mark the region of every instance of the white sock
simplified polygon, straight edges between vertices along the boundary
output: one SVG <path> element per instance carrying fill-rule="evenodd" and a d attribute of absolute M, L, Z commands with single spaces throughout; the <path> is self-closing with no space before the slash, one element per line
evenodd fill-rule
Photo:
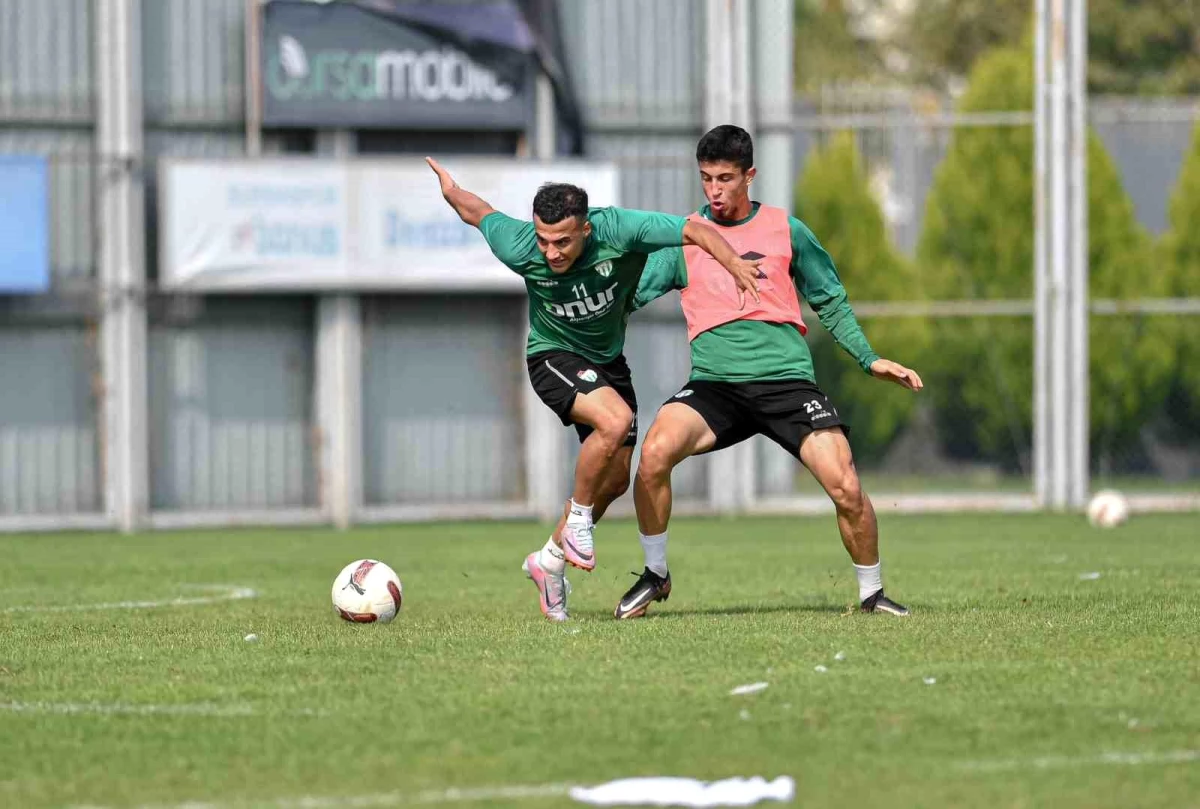
<path fill-rule="evenodd" d="M 565 561 L 562 550 L 558 546 L 551 537 L 544 546 L 538 553 L 537 561 L 544 571 L 555 575 L 562 574 L 565 569 Z"/>
<path fill-rule="evenodd" d="M 882 589 L 881 562 L 868 566 L 854 565 L 858 581 L 860 597 L 860 602 L 865 600 L 872 595 Z"/>
<path fill-rule="evenodd" d="M 644 551 L 645 561 L 645 566 L 661 577 L 666 577 L 668 570 L 666 556 L 666 547 L 669 533 L 665 531 L 660 534 L 647 536 L 643 534 L 639 534 L 640 541 Z"/>
<path fill-rule="evenodd" d="M 592 513 L 593 509 L 593 505 L 580 505 L 572 498 L 570 502 L 570 508 L 567 520 L 568 524 L 575 525 L 583 524 L 589 526 L 593 525 Z"/>

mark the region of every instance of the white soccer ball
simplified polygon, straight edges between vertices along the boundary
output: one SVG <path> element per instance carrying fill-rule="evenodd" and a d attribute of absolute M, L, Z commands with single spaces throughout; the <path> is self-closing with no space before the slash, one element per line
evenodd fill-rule
<path fill-rule="evenodd" d="M 378 560 L 362 559 L 348 564 L 335 578 L 332 588 L 332 601 L 335 612 L 346 621 L 358 623 L 387 623 L 394 619 L 400 609 L 402 600 L 402 584 L 394 570 Z"/>
<path fill-rule="evenodd" d="M 1088 521 L 1093 527 L 1108 528 L 1116 527 L 1126 522 L 1129 516 L 1129 508 L 1127 500 L 1120 492 L 1113 490 L 1104 490 L 1095 494 L 1088 505 L 1087 512 Z"/>

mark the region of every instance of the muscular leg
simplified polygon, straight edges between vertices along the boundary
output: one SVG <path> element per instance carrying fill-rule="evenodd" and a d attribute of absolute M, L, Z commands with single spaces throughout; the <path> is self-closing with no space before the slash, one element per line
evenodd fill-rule
<path fill-rule="evenodd" d="M 855 564 L 864 566 L 878 564 L 878 526 L 873 506 L 861 487 L 848 441 L 840 427 L 813 431 L 801 441 L 800 459 L 828 494 L 836 507 L 838 527 L 845 547 Z"/>
<path fill-rule="evenodd" d="M 598 522 L 611 504 L 628 490 L 630 479 L 630 472 L 633 450 L 632 446 L 622 446 L 611 461 L 602 478 L 593 508 L 593 522 Z M 565 525 L 571 502 L 567 501 L 564 505 L 564 509 L 553 535 L 554 542 L 561 547 L 561 531 Z"/>
<path fill-rule="evenodd" d="M 642 447 L 635 483 L 635 505 L 640 530 L 643 535 L 657 535 L 667 530 L 672 505 L 671 474 L 674 467 L 687 457 L 711 449 L 715 444 L 716 436 L 698 412 L 685 404 L 672 402 L 660 409 Z"/>
<path fill-rule="evenodd" d="M 884 596 L 878 546 L 878 525 L 872 503 L 862 490 L 847 439 L 839 427 L 816 430 L 801 441 L 800 458 L 829 495 L 836 507 L 838 527 L 844 544 L 854 563 L 859 586 L 859 599 L 864 612 L 881 612 L 902 616 L 908 614 L 908 609 Z"/>
<path fill-rule="evenodd" d="M 643 444 L 635 486 L 635 505 L 639 523 L 640 539 L 645 555 L 645 570 L 634 584 L 621 598 L 614 611 L 614 617 L 620 620 L 642 617 L 653 602 L 664 601 L 669 597 L 672 586 L 666 559 L 667 529 L 672 505 L 671 472 L 686 457 L 713 448 L 717 438 L 703 417 L 695 409 L 681 403 L 669 403 L 660 410 Z"/>
<path fill-rule="evenodd" d="M 584 395 L 576 396 L 571 412 L 572 421 L 592 427 L 593 431 L 582 444 L 576 467 L 573 497 L 576 503 L 590 506 L 596 503 L 601 485 L 615 456 L 619 453 L 633 423 L 634 415 L 629 406 L 613 388 L 603 387 Z"/>

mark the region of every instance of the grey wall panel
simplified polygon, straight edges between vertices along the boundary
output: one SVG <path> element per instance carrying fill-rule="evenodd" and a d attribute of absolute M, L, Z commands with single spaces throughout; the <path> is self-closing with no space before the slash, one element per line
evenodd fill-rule
<path fill-rule="evenodd" d="M 83 130 L 64 130 L 28 128 L 6 130 L 0 127 L 0 154 L 34 154 L 48 156 L 50 176 L 50 256 L 52 276 L 56 285 L 74 283 L 94 277 L 96 248 L 94 222 L 95 180 L 104 168 L 115 168 L 111 164 L 100 161 L 92 154 L 91 132 Z"/>
<path fill-rule="evenodd" d="M 436 297 L 377 297 L 364 300 L 364 377 L 363 382 L 364 494 L 367 504 L 441 503 L 445 502 L 519 500 L 525 495 L 520 385 L 526 385 L 522 346 L 525 314 L 523 296 L 444 296 Z"/>
<path fill-rule="evenodd" d="M 244 0 L 153 0 L 143 3 L 143 77 L 146 121 L 152 124 L 174 123 L 225 124 L 244 119 Z"/>
<path fill-rule="evenodd" d="M 92 0 L 3 0 L 0 4 L 0 119 L 46 122 L 86 122 L 92 114 L 92 72 L 93 56 L 91 44 Z"/>
<path fill-rule="evenodd" d="M 1166 98 L 1162 99 L 1094 99 L 1089 102 L 1093 128 L 1116 163 L 1125 189 L 1132 199 L 1138 220 L 1154 234 L 1161 234 L 1168 229 L 1168 205 L 1170 196 L 1175 189 L 1183 163 L 1193 136 L 1194 120 L 1198 104 L 1196 98 Z"/>
<path fill-rule="evenodd" d="M 160 301 L 153 312 L 150 333 L 150 414 L 151 500 L 153 508 L 186 510 L 259 508 L 316 505 L 313 430 L 313 316 L 310 298 L 249 298 L 211 297 Z"/>
<path fill-rule="evenodd" d="M 0 326 L 0 418 L 0 515 L 99 512 L 102 508 L 96 407 L 91 384 L 97 365 L 93 334 L 83 325 L 57 324 L 40 327 L 25 322 L 20 327 Z"/>
<path fill-rule="evenodd" d="M 704 4 L 698 0 L 655 0 L 652 4 L 635 0 L 559 0 L 565 42 L 574 84 L 590 126 L 604 128 L 646 126 L 662 130 L 699 126 L 702 118 L 705 40 L 704 31 Z"/>
<path fill-rule="evenodd" d="M 648 133 L 639 135 L 593 134 L 588 137 L 586 145 L 588 154 L 591 158 L 611 160 L 617 164 L 620 178 L 619 201 L 622 206 L 686 215 L 705 203 L 699 185 L 694 157 L 697 141 L 702 133 L 697 127 L 694 133 L 674 135 L 655 135 Z"/>

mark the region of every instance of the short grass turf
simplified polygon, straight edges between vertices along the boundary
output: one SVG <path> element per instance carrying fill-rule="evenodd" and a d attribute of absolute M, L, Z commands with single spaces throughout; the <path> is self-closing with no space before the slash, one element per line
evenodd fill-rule
<path fill-rule="evenodd" d="M 6 807 L 179 805 L 191 801 L 215 806 L 384 805 L 456 798 L 449 788 L 587 784 L 640 775 L 794 777 L 798 806 L 1179 807 L 1200 805 L 1200 516 L 1139 516 L 1115 531 L 1095 531 L 1076 515 L 883 516 L 884 575 L 889 594 L 913 609 L 909 619 L 855 614 L 856 584 L 831 518 L 678 520 L 670 533 L 674 594 L 643 620 L 617 623 L 610 612 L 642 563 L 633 523 L 605 522 L 597 533 L 600 567 L 592 574 L 573 573 L 572 622 L 552 626 L 537 611 L 535 590 L 518 569 L 524 555 L 545 541 L 546 527 L 517 523 L 419 525 L 353 530 L 251 530 L 163 533 L 129 538 L 98 534 L 7 536 L 0 539 L 0 801 Z M 329 586 L 340 567 L 361 556 L 383 559 L 401 573 L 405 597 L 401 616 L 390 625 L 346 625 L 331 612 Z M 148 608 L 30 609 L 206 598 L 220 593 L 199 585 L 252 587 L 256 598 Z M 486 805 L 569 806 L 564 794 L 478 800 Z M 730 696 L 732 687 L 762 680 L 770 687 L 752 696 Z"/>

